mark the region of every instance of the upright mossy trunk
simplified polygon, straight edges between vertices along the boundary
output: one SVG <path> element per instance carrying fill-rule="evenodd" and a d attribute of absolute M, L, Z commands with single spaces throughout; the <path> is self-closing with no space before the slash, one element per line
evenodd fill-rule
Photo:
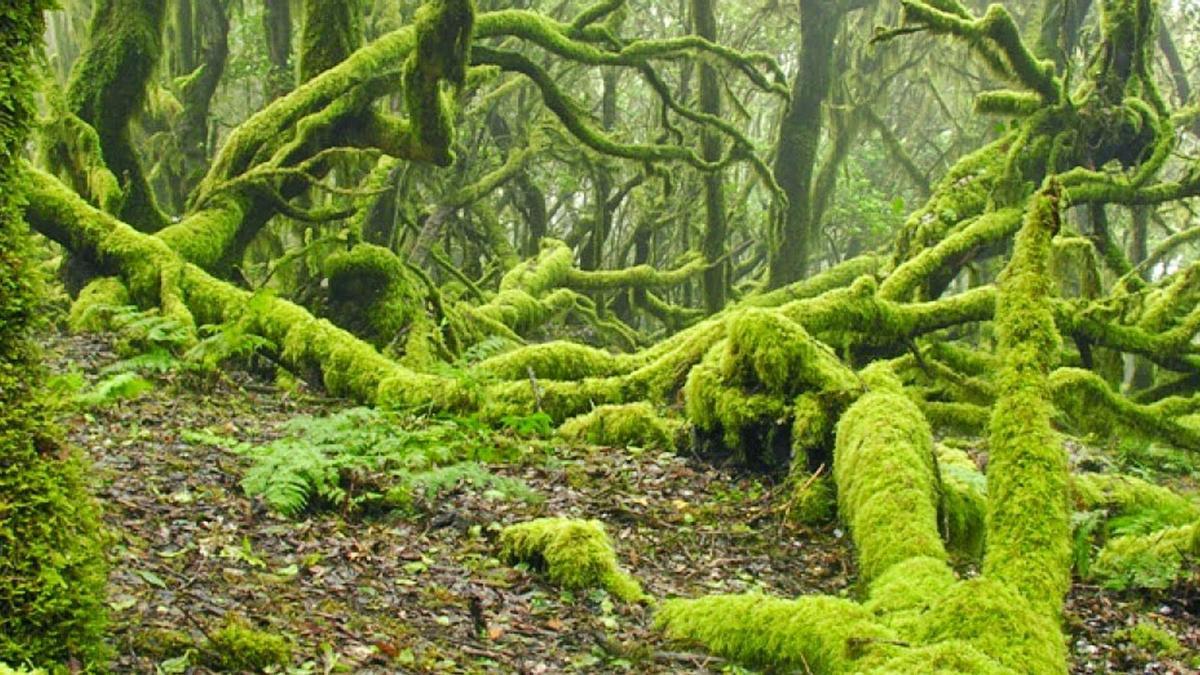
<path fill-rule="evenodd" d="M 116 216 L 142 231 L 155 232 L 166 226 L 169 220 L 159 209 L 131 138 L 130 123 L 145 104 L 152 75 L 160 60 L 163 49 L 162 36 L 166 11 L 166 0 L 95 0 L 87 46 L 72 70 L 67 92 L 69 110 L 96 130 L 105 163 L 122 185 L 123 198 Z"/>
<path fill-rule="evenodd" d="M 769 286 L 777 288 L 805 277 L 815 235 L 812 220 L 813 210 L 812 199 L 813 183 L 823 126 L 823 106 L 830 89 L 833 56 L 837 25 L 844 12 L 842 0 L 801 0 L 800 70 L 793 83 L 791 102 L 781 121 L 774 168 L 775 178 L 789 200 L 784 213 L 775 219 L 775 231 L 770 245 L 769 268 Z"/>
<path fill-rule="evenodd" d="M 703 276 L 704 306 L 709 313 L 716 313 L 725 307 L 731 266 L 725 255 L 728 237 L 723 171 L 712 171 L 704 173 L 705 204 L 705 224 L 701 247 L 706 260 L 710 266 Z M 701 61 L 698 67 L 700 108 L 702 112 L 717 117 L 721 115 L 721 85 L 718 73 L 712 65 Z M 695 32 L 701 37 L 713 42 L 717 40 L 717 26 L 714 0 L 692 0 L 691 9 Z M 702 158 L 710 162 L 718 161 L 723 153 L 721 133 L 707 127 L 702 133 Z"/>
<path fill-rule="evenodd" d="M 362 44 L 362 3 L 358 0 L 303 0 L 303 16 L 297 65 L 298 82 L 303 83 L 342 62 Z"/>
<path fill-rule="evenodd" d="M 272 100 L 285 94 L 292 88 L 294 78 L 291 67 L 292 27 L 291 0 L 263 0 L 263 25 L 266 38 L 267 56 L 271 66 L 267 86 L 267 99 Z"/>
<path fill-rule="evenodd" d="M 49 418 L 46 394 L 35 386 L 44 379 L 38 352 L 30 333 L 38 326 L 39 296 L 42 291 L 36 248 L 21 216 L 20 158 L 34 113 L 31 47 L 39 43 L 43 29 L 43 11 L 51 8 L 51 2 L 23 0 L 0 9 L 0 70 L 7 87 L 0 89 L 0 428 L 0 663 L 31 663 L 39 667 L 64 668 L 71 659 L 102 670 L 106 653 L 102 642 L 105 571 L 96 508 L 87 492 L 78 454 L 63 445 Z"/>

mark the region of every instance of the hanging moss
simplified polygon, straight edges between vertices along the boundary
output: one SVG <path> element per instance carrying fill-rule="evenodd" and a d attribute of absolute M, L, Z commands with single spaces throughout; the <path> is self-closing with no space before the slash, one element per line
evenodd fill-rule
<path fill-rule="evenodd" d="M 563 518 L 545 518 L 506 527 L 500 534 L 501 557 L 511 562 L 523 562 L 544 571 L 551 582 L 573 590 L 577 590 L 600 587 L 626 602 L 638 602 L 648 599 L 636 579 L 620 568 L 615 552 L 602 523 L 595 520 L 582 520 Z"/>
<path fill-rule="evenodd" d="M 669 422 L 658 415 L 653 406 L 645 402 L 599 406 L 587 414 L 572 418 L 563 423 L 557 432 L 565 438 L 595 445 L 618 447 L 632 446 L 664 450 L 674 449 L 675 430 Z"/>

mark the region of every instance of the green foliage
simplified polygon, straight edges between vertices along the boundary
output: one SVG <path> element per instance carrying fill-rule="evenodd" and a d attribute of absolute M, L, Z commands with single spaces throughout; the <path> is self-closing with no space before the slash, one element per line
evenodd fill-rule
<path fill-rule="evenodd" d="M 132 372 L 125 371 L 113 374 L 100 381 L 89 390 L 79 393 L 74 399 L 76 403 L 88 408 L 98 408 L 108 406 L 119 401 L 134 399 L 154 388 L 154 383 Z"/>
<path fill-rule="evenodd" d="M 296 515 L 311 508 L 338 508 L 350 511 L 413 507 L 418 500 L 430 501 L 456 487 L 474 488 L 499 498 L 535 501 L 538 496 L 520 481 L 493 475 L 480 462 L 513 460 L 520 451 L 496 446 L 499 438 L 471 419 L 421 419 L 369 408 L 352 408 L 327 417 L 298 417 L 285 424 L 283 437 L 263 446 L 236 445 L 235 450 L 252 460 L 241 485 L 250 496 L 261 496 L 270 507 L 286 515 Z"/>
<path fill-rule="evenodd" d="M 501 557 L 510 562 L 523 562 L 535 568 L 544 570 L 551 582 L 571 590 L 601 587 L 626 602 L 639 602 L 648 598 L 635 578 L 619 566 L 615 552 L 601 521 L 563 518 L 543 518 L 505 527 L 500 536 Z"/>
<path fill-rule="evenodd" d="M 230 615 L 222 626 L 210 634 L 200 650 L 201 659 L 208 665 L 225 671 L 242 672 L 246 671 L 261 672 L 269 668 L 285 666 L 291 661 L 292 644 L 283 636 L 254 628 L 245 618 Z"/>

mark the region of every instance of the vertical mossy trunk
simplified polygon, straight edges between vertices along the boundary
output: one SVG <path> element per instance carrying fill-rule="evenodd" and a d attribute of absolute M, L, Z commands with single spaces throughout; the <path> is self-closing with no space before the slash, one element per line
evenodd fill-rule
<path fill-rule="evenodd" d="M 44 393 L 36 387 L 43 379 L 38 351 L 30 335 L 38 321 L 40 288 L 38 255 L 21 215 L 20 159 L 34 114 L 33 98 L 32 47 L 42 39 L 43 11 L 51 8 L 51 2 L 23 0 L 0 9 L 0 76 L 8 85 L 0 90 L 0 290 L 0 428 L 0 662 L 64 668 L 71 659 L 102 669 L 104 665 L 103 628 L 104 564 L 96 509 L 86 490 L 79 457 L 62 443 L 50 421 Z"/>
<path fill-rule="evenodd" d="M 204 2 L 197 5 L 194 13 L 195 37 L 199 63 L 183 82 L 180 88 L 180 97 L 183 108 L 178 127 L 179 144 L 183 152 L 183 175 L 175 187 L 177 203 L 182 204 L 185 198 L 201 180 L 207 168 L 210 148 L 210 105 L 224 71 L 229 52 L 228 43 L 229 21 L 222 6 L 215 2 Z"/>
<path fill-rule="evenodd" d="M 362 44 L 362 5 L 358 0 L 303 0 L 303 15 L 298 58 L 298 82 L 303 83 L 343 61 Z"/>
<path fill-rule="evenodd" d="M 291 0 L 263 0 L 263 25 L 266 38 L 267 57 L 271 65 L 271 70 L 268 77 L 267 92 L 268 99 L 272 100 L 281 96 L 291 89 L 293 81 L 292 71 L 290 66 L 292 34 Z"/>
<path fill-rule="evenodd" d="M 705 309 L 712 314 L 718 311 L 726 304 L 730 264 L 725 258 L 728 234 L 726 220 L 723 171 L 712 171 L 704 174 L 705 198 L 705 225 L 701 249 L 711 267 L 704 273 L 703 282 Z M 721 115 L 721 85 L 716 69 L 702 61 L 699 66 L 699 94 L 701 111 L 717 117 Z M 695 33 L 714 43 L 717 39 L 717 26 L 715 12 L 715 0 L 692 0 L 691 5 Z M 714 129 L 705 128 L 702 132 L 702 157 L 707 161 L 717 161 L 723 154 L 721 135 Z"/>
<path fill-rule="evenodd" d="M 775 177 L 788 199 L 786 210 L 776 221 L 769 259 L 769 284 L 771 288 L 778 288 L 806 276 L 808 263 L 815 234 L 812 230 L 812 188 L 823 125 L 823 106 L 830 89 L 834 43 L 839 20 L 843 13 L 841 0 L 800 0 L 801 19 L 800 70 L 793 84 L 791 102 L 781 122 L 774 168 Z"/>
<path fill-rule="evenodd" d="M 104 162 L 121 183 L 124 195 L 117 216 L 143 231 L 152 232 L 166 227 L 168 220 L 159 209 L 131 138 L 130 123 L 143 107 L 152 75 L 160 59 L 163 47 L 162 35 L 166 11 L 166 0 L 97 0 L 94 5 L 87 46 L 72 71 L 67 93 L 70 111 L 92 126 L 98 135 Z"/>

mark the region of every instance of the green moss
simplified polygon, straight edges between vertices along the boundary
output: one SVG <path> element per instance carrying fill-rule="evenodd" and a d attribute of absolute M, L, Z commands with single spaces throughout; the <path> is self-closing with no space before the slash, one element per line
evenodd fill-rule
<path fill-rule="evenodd" d="M 839 515 L 849 526 L 857 547 L 861 580 L 867 585 L 894 564 L 913 557 L 927 557 L 944 560 L 946 555 L 939 533 L 937 514 L 938 498 L 931 429 L 916 406 L 902 392 L 872 390 L 851 406 L 838 422 L 834 461 L 834 475 L 838 488 Z"/>
<path fill-rule="evenodd" d="M 1062 348 L 1051 307 L 1053 281 L 1049 273 L 1051 241 L 1059 222 L 1057 189 L 1053 184 L 1030 200 L 1024 223 L 1017 236 L 1012 257 L 1001 278 L 996 310 L 997 356 L 1003 366 L 997 378 L 998 398 L 993 408 L 989 441 L 987 548 L 983 573 L 1018 590 L 1028 601 L 1051 617 L 1057 617 L 1070 582 L 1070 515 L 1067 459 L 1060 440 L 1049 425 L 1053 412 L 1047 377 Z"/>
<path fill-rule="evenodd" d="M 574 380 L 586 377 L 602 377 L 624 373 L 631 369 L 631 359 L 607 351 L 572 342 L 557 341 L 519 348 L 487 359 L 478 364 L 476 369 L 502 379 L 512 380 L 527 379 L 531 370 L 536 378 L 556 380 Z"/>
<path fill-rule="evenodd" d="M 292 644 L 283 636 L 253 628 L 245 618 L 230 615 L 221 627 L 210 634 L 201 649 L 201 658 L 210 666 L 230 671 L 250 671 L 261 672 L 272 667 L 283 667 L 291 662 Z"/>
<path fill-rule="evenodd" d="M 790 478 L 792 484 L 786 512 L 789 519 L 805 525 L 820 525 L 828 522 L 834 517 L 836 508 L 836 495 L 832 479 L 826 474 L 813 474 L 808 476 L 794 475 Z"/>
<path fill-rule="evenodd" d="M 103 605 L 106 571 L 98 510 L 87 490 L 82 461 L 75 451 L 57 447 L 51 436 L 28 437 L 34 418 L 18 422 L 10 416 L 18 414 L 36 415 L 28 406 L 9 405 L 0 419 L 0 453 L 0 565 L 0 660 L 48 665 L 74 658 L 90 664 L 103 664 L 108 655 L 101 641 L 106 623 Z"/>
<path fill-rule="evenodd" d="M 971 559 L 978 559 L 983 555 L 986 527 L 985 522 L 988 500 L 986 479 L 966 453 L 958 449 L 939 444 L 936 449 L 940 481 L 941 498 L 939 512 L 939 519 L 945 539 L 952 550 Z"/>
<path fill-rule="evenodd" d="M 60 433 L 50 422 L 49 406 L 39 385 L 46 379 L 33 331 L 46 327 L 43 305 L 46 286 L 35 245 L 20 214 L 25 184 L 21 165 L 27 134 L 34 117 L 33 91 L 39 81 L 33 72 L 33 48 L 40 46 L 44 30 L 43 12 L 52 9 L 51 3 L 36 1 L 7 4 L 0 14 L 0 63 L 4 63 L 4 86 L 0 86 L 0 426 L 0 661 L 64 671 L 71 660 L 89 668 L 102 669 L 109 655 L 102 641 L 105 627 L 104 592 L 106 571 L 100 522 L 95 501 L 89 495 L 82 457 L 62 442 Z"/>
<path fill-rule="evenodd" d="M 1200 519 L 1200 506 L 1166 488 L 1132 476 L 1088 473 L 1073 475 L 1071 485 L 1075 511 L 1088 511 L 1105 510 L 1107 518 L 1106 529 L 1112 535 L 1145 534 L 1167 527 L 1187 525 Z"/>
<path fill-rule="evenodd" d="M 638 602 L 648 599 L 636 579 L 620 568 L 615 552 L 602 523 L 598 521 L 561 518 L 544 518 L 505 527 L 500 536 L 501 557 L 511 562 L 524 562 L 536 568 L 543 569 L 550 581 L 568 589 L 604 588 L 615 596 L 627 602 Z"/>
<path fill-rule="evenodd" d="M 728 320 L 727 337 L 727 355 L 722 361 L 722 377 L 729 384 L 761 383 L 770 393 L 793 396 L 807 389 L 843 392 L 850 397 L 861 388 L 854 375 L 833 353 L 830 348 L 811 337 L 804 327 L 777 312 L 754 308 L 749 308 L 733 314 Z"/>
<path fill-rule="evenodd" d="M 381 348 L 393 342 L 401 332 L 414 327 L 417 314 L 425 311 L 424 295 L 420 292 L 419 283 L 408 270 L 401 259 L 386 248 L 361 242 L 348 250 L 335 252 L 324 260 L 324 272 L 328 281 L 330 312 L 337 322 Z"/>
<path fill-rule="evenodd" d="M 166 218 L 158 209 L 131 138 L 130 123 L 146 101 L 148 84 L 162 52 L 162 33 L 166 3 L 159 0 L 100 0 L 94 4 L 87 45 L 72 69 L 67 95 L 70 111 L 95 128 L 106 166 L 126 184 L 119 217 L 145 231 L 156 231 L 166 225 Z"/>
<path fill-rule="evenodd" d="M 668 422 L 658 415 L 653 406 L 645 402 L 617 405 L 601 405 L 588 413 L 568 420 L 561 425 L 558 431 L 564 438 L 596 445 L 619 447 L 633 446 L 665 450 L 674 448 L 674 432 Z"/>
<path fill-rule="evenodd" d="M 869 611 L 845 599 L 818 596 L 787 600 L 757 594 L 712 596 L 691 600 L 678 599 L 664 602 L 655 617 L 655 623 L 669 638 L 700 643 L 713 653 L 753 666 L 817 673 L 854 673 L 857 659 L 881 653 L 889 655 L 898 651 L 896 633 L 878 622 Z"/>
<path fill-rule="evenodd" d="M 299 84 L 306 82 L 343 61 L 360 46 L 362 39 L 362 6 L 358 3 L 339 0 L 304 0 L 302 7 L 302 19 L 297 63 Z"/>
<path fill-rule="evenodd" d="M 914 637 L 924 644 L 951 642 L 964 642 L 992 660 L 999 667 L 1012 672 L 1045 674 L 1066 672 L 1067 648 L 1056 619 L 1047 615 L 1041 607 L 1026 602 L 1019 593 L 994 579 L 977 578 L 958 583 L 933 605 L 914 632 Z"/>
<path fill-rule="evenodd" d="M 1108 588 L 1120 590 L 1134 588 L 1164 589 L 1173 585 L 1190 565 L 1200 558 L 1200 522 L 1184 526 L 1167 528 L 1150 534 L 1121 536 L 1109 541 L 1101 550 L 1089 571 L 1091 576 Z"/>
<path fill-rule="evenodd" d="M 79 296 L 72 304 L 68 318 L 68 325 L 71 331 L 78 333 L 89 332 L 100 332 L 109 328 L 108 321 L 113 310 L 131 304 L 128 291 L 119 279 L 112 277 L 99 277 L 88 283 L 80 292 Z"/>
<path fill-rule="evenodd" d="M 1157 657 L 1176 657 L 1182 655 L 1185 650 L 1177 638 L 1166 630 L 1153 623 L 1143 620 L 1129 628 L 1119 630 L 1114 632 L 1114 637 L 1120 640 L 1125 640 Z"/>

